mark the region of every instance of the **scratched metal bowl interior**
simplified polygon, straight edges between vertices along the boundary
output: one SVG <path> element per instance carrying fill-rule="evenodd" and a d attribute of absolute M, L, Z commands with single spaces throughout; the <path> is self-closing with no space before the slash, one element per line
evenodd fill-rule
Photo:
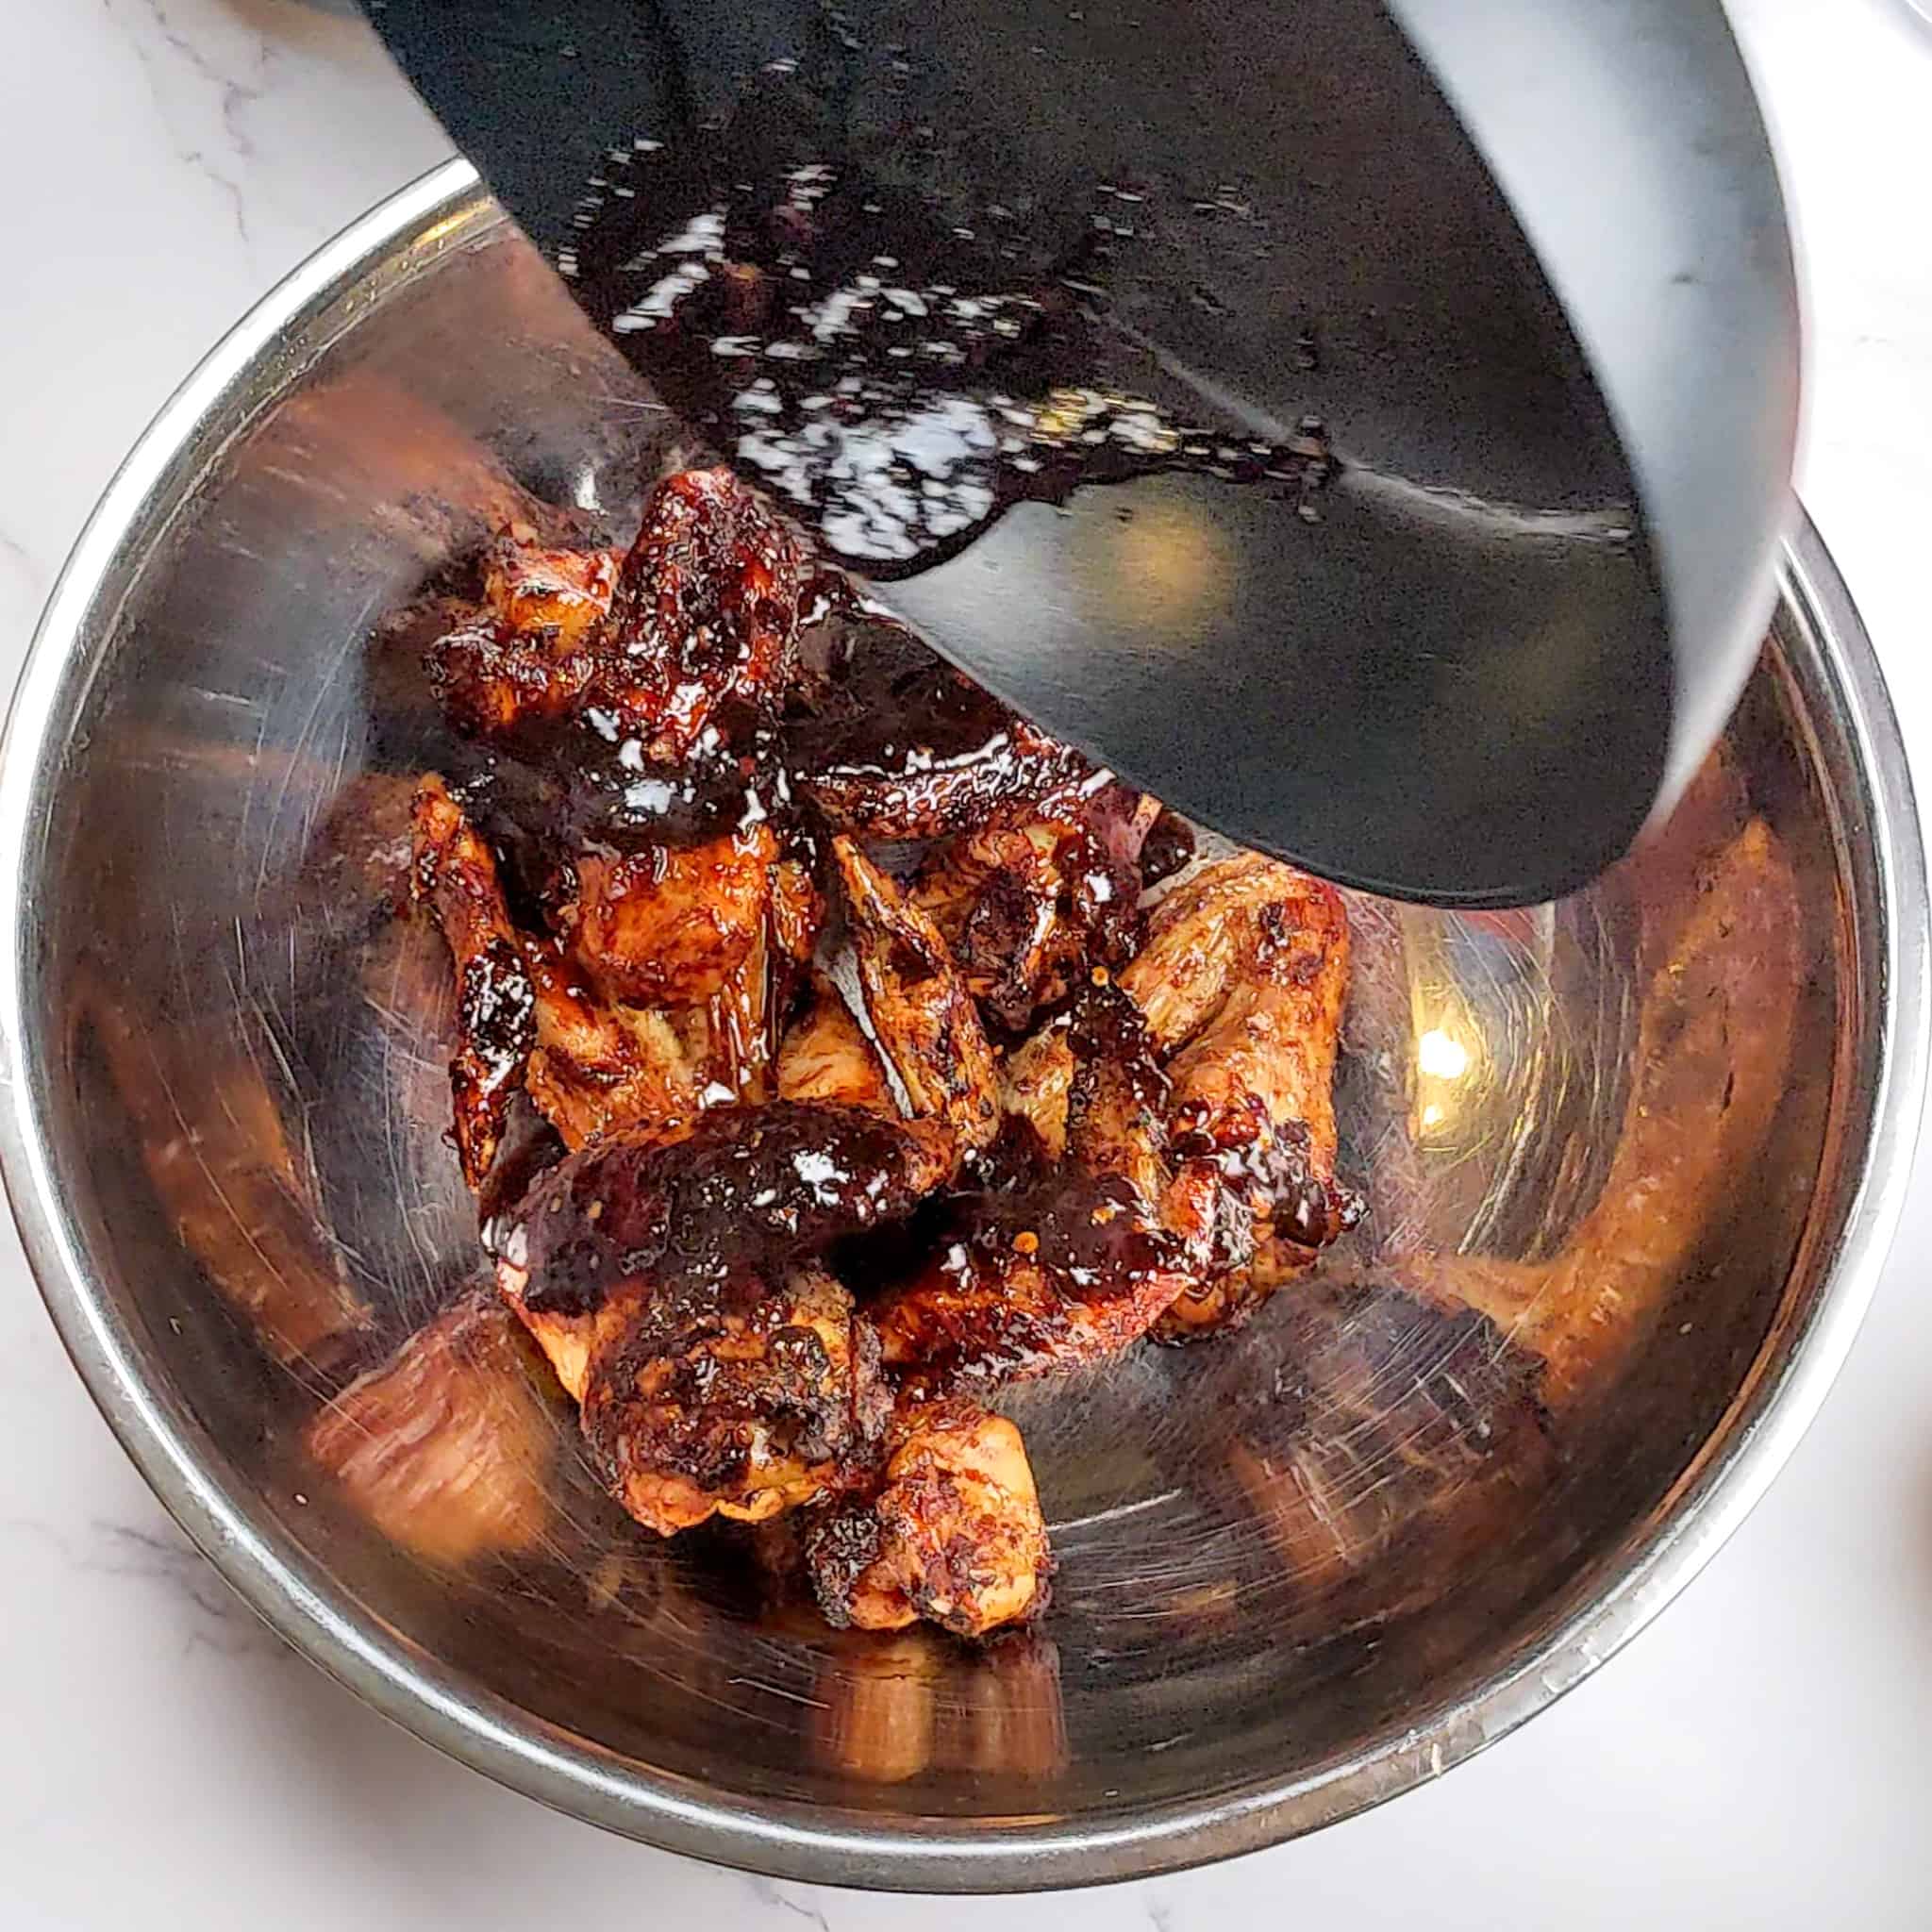
<path fill-rule="evenodd" d="M 974 1650 L 936 1633 L 846 1634 L 767 1606 L 721 1535 L 658 1542 L 601 1497 L 560 1403 L 541 1441 L 546 1519 L 529 1555 L 442 1564 L 407 1554 L 341 1507 L 301 1446 L 317 1408 L 478 1278 L 475 1218 L 446 1140 L 447 969 L 428 924 L 380 920 L 323 836 L 344 788 L 365 772 L 413 770 L 415 719 L 370 668 L 369 635 L 498 513 L 497 466 L 533 492 L 634 519 L 643 484 L 683 456 L 668 415 L 584 325 L 466 172 L 455 166 L 375 213 L 253 318 L 144 446 L 58 596 L 12 725 L 8 822 L 21 870 L 9 1023 L 17 1073 L 8 1179 L 51 1305 L 122 1439 L 205 1549 L 289 1636 L 386 1710 L 485 1770 L 566 1809 L 648 1840 L 789 1875 L 966 1890 L 1131 1875 L 1305 1831 L 1439 1772 L 1551 1700 L 1650 1616 L 1750 1504 L 1819 1398 L 1862 1307 L 1902 1177 L 1903 1094 L 1916 1081 L 1921 873 L 1893 727 L 1863 637 L 1816 539 L 1797 540 L 1773 638 L 1712 770 L 1665 836 L 1576 899 L 1523 914 L 1458 916 L 1352 899 L 1357 949 L 1339 1091 L 1345 1169 L 1368 1199 L 1365 1223 L 1239 1335 L 1183 1348 L 1144 1347 L 1100 1372 L 1015 1394 L 1060 1564 L 1051 1611 L 1035 1630 Z M 1123 538 L 1212 552 L 1208 533 L 1172 516 Z M 325 1312 L 346 1299 L 370 1314 L 344 1331 Z M 1173 580 L 1215 594 L 1182 555 Z"/>

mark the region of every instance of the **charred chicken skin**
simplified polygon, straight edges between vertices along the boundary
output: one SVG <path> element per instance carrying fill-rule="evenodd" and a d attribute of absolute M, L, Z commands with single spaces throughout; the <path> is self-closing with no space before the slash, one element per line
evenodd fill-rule
<path fill-rule="evenodd" d="M 479 735 L 504 739 L 553 720 L 598 714 L 639 742 L 646 760 L 670 766 L 687 758 L 709 725 L 729 732 L 775 703 L 795 637 L 802 576 L 797 540 L 725 471 L 681 472 L 658 487 L 636 541 L 614 576 L 608 552 L 580 557 L 500 546 L 489 562 L 477 622 L 448 634 L 432 651 L 432 668 L 454 723 Z"/>
<path fill-rule="evenodd" d="M 989 1194 L 915 1279 L 887 1292 L 875 1307 L 886 1359 L 908 1390 L 924 1398 L 971 1384 L 1031 1378 L 1073 1369 L 1118 1353 L 1139 1339 L 1187 1288 L 1202 1259 L 1213 1208 L 1211 1192 L 1192 1174 L 1177 1183 L 1167 1158 L 1164 1122 L 1167 1084 L 1153 1062 L 1139 1014 L 1117 989 L 1090 989 L 1067 1031 L 1072 1062 L 1064 1158 L 1008 1192 Z"/>
<path fill-rule="evenodd" d="M 1044 1608 L 1052 1565 L 1036 1486 L 1018 1429 L 1008 1420 L 958 1398 L 947 1402 L 905 1407 L 892 1420 L 891 1449 L 873 1495 L 823 1513 L 810 1531 L 807 1556 L 819 1605 L 833 1624 L 874 1630 L 898 1629 L 924 1618 L 962 1637 L 980 1637 L 1002 1625 L 1029 1620 Z"/>

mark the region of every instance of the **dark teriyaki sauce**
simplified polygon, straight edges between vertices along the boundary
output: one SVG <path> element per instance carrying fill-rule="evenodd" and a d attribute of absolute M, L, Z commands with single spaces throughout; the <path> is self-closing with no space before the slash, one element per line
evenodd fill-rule
<path fill-rule="evenodd" d="M 899 1124 L 842 1108 L 808 1103 L 776 1103 L 754 1108 L 714 1110 L 690 1138 L 667 1145 L 619 1135 L 592 1144 L 542 1177 L 523 1203 L 519 1230 L 506 1241 L 507 1258 L 529 1271 L 525 1301 L 531 1309 L 576 1316 L 593 1311 L 619 1282 L 649 1280 L 653 1319 L 675 1326 L 694 1313 L 760 1299 L 774 1276 L 845 1233 L 866 1229 L 909 1212 L 930 1180 L 916 1137 Z"/>
<path fill-rule="evenodd" d="M 734 116 L 676 153 L 647 140 L 611 154 L 558 262 L 587 308 L 680 417 L 817 532 L 827 552 L 879 581 L 908 575 L 957 553 L 1014 503 L 1062 502 L 1077 488 L 1178 471 L 1274 489 L 1310 519 L 1336 465 L 1322 424 L 1307 417 L 1279 443 L 1198 427 L 1155 398 L 1163 384 L 1154 359 L 1101 319 L 1115 258 L 1134 237 L 1114 184 L 1100 184 L 1089 217 L 992 208 L 971 228 L 917 181 L 925 129 L 904 130 L 891 181 L 856 161 L 832 102 L 780 71 L 757 78 Z"/>

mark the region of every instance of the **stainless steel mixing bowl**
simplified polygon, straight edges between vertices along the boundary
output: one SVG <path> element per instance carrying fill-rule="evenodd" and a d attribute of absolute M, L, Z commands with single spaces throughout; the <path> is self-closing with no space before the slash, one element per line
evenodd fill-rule
<path fill-rule="evenodd" d="M 794 1877 L 944 1890 L 1042 1886 L 1172 1869 L 1304 1832 L 1440 1773 L 1549 1703 L 1630 1637 L 1694 1574 L 1764 1488 L 1821 1400 L 1870 1295 L 1905 1185 L 1925 1061 L 1926 892 L 1899 735 L 1866 639 L 1816 536 L 1795 538 L 1775 631 L 1714 769 L 1658 841 L 1577 900 L 1525 915 L 1453 917 L 1356 903 L 1359 950 L 1341 1098 L 1346 1151 L 1372 1211 L 1318 1284 L 1288 1292 L 1233 1341 L 1159 1351 L 1020 1400 L 1062 1561 L 1055 1607 L 1039 1633 L 974 1654 L 934 1636 L 843 1637 L 771 1605 L 702 1537 L 657 1546 L 599 1500 L 555 1411 L 525 1464 L 541 1477 L 541 1533 L 516 1561 L 409 1555 L 359 1520 L 304 1457 L 303 1428 L 348 1375 L 402 1340 L 475 1272 L 474 1224 L 441 1133 L 441 963 L 422 927 L 381 920 L 341 848 L 421 756 L 422 711 L 364 644 L 374 625 L 529 490 L 625 518 L 645 477 L 677 456 L 667 416 L 578 320 L 463 167 L 449 166 L 375 210 L 268 298 L 171 403 L 109 491 L 51 602 L 10 718 L 0 792 L 6 1185 L 66 1345 L 126 1448 L 201 1548 L 283 1634 L 376 1706 L 479 1769 L 567 1811 L 658 1843 Z M 1166 547 L 1176 598 L 1212 574 L 1212 528 L 1135 524 L 1121 541 Z M 1755 897 L 1713 899 L 1745 816 L 1758 820 Z M 1453 1312 L 1461 1295 L 1506 1312 L 1500 1325 Z M 1540 1413 L 1521 1366 L 1551 1359 Z"/>

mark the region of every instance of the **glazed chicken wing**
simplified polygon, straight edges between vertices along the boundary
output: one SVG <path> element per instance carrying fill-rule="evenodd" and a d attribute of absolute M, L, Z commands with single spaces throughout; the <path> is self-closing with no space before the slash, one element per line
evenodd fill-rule
<path fill-rule="evenodd" d="M 717 992 L 752 946 L 766 919 L 778 845 L 769 824 L 760 821 L 719 838 L 685 846 L 656 845 L 624 856 L 582 855 L 575 860 L 575 891 L 558 909 L 556 923 L 590 980 L 608 997 L 645 1006 L 692 1005 Z"/>
<path fill-rule="evenodd" d="M 1059 1003 L 1092 965 L 1119 966 L 1130 954 L 1138 934 L 1139 847 L 1160 807 L 1152 797 L 1122 799 L 1118 786 L 1077 788 L 1037 808 L 1005 811 L 929 855 L 913 882 L 911 902 L 934 921 L 952 952 L 968 989 L 991 1020 L 1009 1033 L 1023 1030 L 1040 1008 Z"/>
<path fill-rule="evenodd" d="M 433 653 L 432 669 L 451 718 L 475 735 L 501 738 L 558 719 L 597 714 L 612 738 L 632 737 L 650 762 L 669 765 L 688 758 L 709 728 L 726 737 L 776 705 L 795 637 L 802 576 L 796 540 L 725 470 L 680 472 L 661 482 L 647 507 L 641 532 L 612 583 L 608 554 L 536 552 L 519 546 L 498 548 L 485 575 L 486 604 L 477 620 L 446 637 Z"/>
<path fill-rule="evenodd" d="M 744 714 L 760 716 L 774 708 L 790 666 L 806 577 L 797 539 L 726 469 L 681 472 L 658 485 L 621 575 L 609 616 L 595 695 L 612 707 L 624 727 L 644 739 L 646 757 L 662 764 L 683 759 L 713 724 L 729 737 Z"/>
<path fill-rule="evenodd" d="M 600 1136 L 625 1127 L 674 1134 L 700 1110 L 702 1081 L 674 1026 L 662 1012 L 598 999 L 584 986 L 580 969 L 551 941 L 531 941 L 525 950 L 535 1000 L 535 1041 L 524 1079 L 531 1099 L 573 1151 Z"/>
<path fill-rule="evenodd" d="M 584 643 L 610 608 L 624 553 L 606 549 L 572 550 L 541 547 L 534 528 L 515 524 L 484 558 L 483 587 L 486 608 L 515 634 L 544 641 L 558 653 L 575 650 Z"/>
<path fill-rule="evenodd" d="M 1179 883 L 1162 899 L 1150 919 L 1145 943 L 1121 975 L 1121 985 L 1141 1008 L 1157 1052 L 1170 1053 L 1197 1032 L 1223 1002 L 1237 961 L 1254 942 L 1261 908 L 1279 895 L 1292 870 L 1257 854 L 1246 854 L 1205 867 Z"/>
<path fill-rule="evenodd" d="M 1193 1277 L 1208 1228 L 1212 1202 L 1196 1177 L 1169 1175 L 1161 1118 L 1165 1091 L 1134 1008 L 1115 989 L 1102 987 L 1085 994 L 1069 1029 L 1074 1063 L 1065 1158 L 1027 1186 L 981 1198 L 966 1226 L 913 1281 L 891 1290 L 874 1306 L 887 1362 L 909 1398 L 944 1394 L 964 1385 L 1059 1374 L 1114 1355 L 1140 1339 Z"/>
<path fill-rule="evenodd" d="M 1168 1049 L 1167 1091 L 1160 1104 L 1163 1145 L 1175 1172 L 1166 1198 L 1169 1226 L 1197 1236 L 1186 1286 L 1160 1315 L 1157 1335 L 1173 1341 L 1236 1325 L 1284 1283 L 1307 1272 L 1318 1248 L 1347 1230 L 1360 1211 L 1354 1194 L 1337 1180 L 1332 1090 L 1348 957 L 1346 914 L 1333 889 L 1274 860 L 1249 855 L 1208 866 L 1182 884 L 1157 908 L 1145 945 L 1118 978 L 1142 1016 L 1148 1050 Z M 1070 1030 L 1057 1020 L 1015 1050 L 1001 1072 L 1000 1101 L 1006 1116 L 1025 1121 L 1050 1159 L 1066 1146 L 1076 1060 Z"/>
<path fill-rule="evenodd" d="M 958 1163 L 957 1141 L 940 1123 L 889 1120 L 843 1106 L 781 1101 L 759 1108 L 718 1109 L 704 1115 L 677 1139 L 636 1127 L 604 1137 L 541 1176 L 526 1198 L 500 1253 L 520 1278 L 514 1293 L 522 1309 L 589 1315 L 625 1282 L 648 1282 L 658 1313 L 675 1304 L 704 1307 L 730 1282 L 816 1252 L 834 1238 L 893 1222 L 951 1177 Z"/>
<path fill-rule="evenodd" d="M 834 843 L 866 1004 L 875 1037 L 900 1079 L 915 1115 L 946 1122 L 969 1147 L 985 1145 L 998 1129 L 999 1111 L 992 1053 L 974 1005 L 938 927 L 850 839 L 841 837 Z"/>
<path fill-rule="evenodd" d="M 1225 961 L 1221 1002 L 1166 1068 L 1173 1088 L 1169 1121 L 1177 1158 L 1220 1174 L 1228 1195 L 1219 1263 L 1176 1301 L 1161 1324 L 1164 1339 L 1184 1339 L 1240 1322 L 1283 1283 L 1312 1266 L 1318 1249 L 1353 1225 L 1359 1209 L 1351 1192 L 1337 1184 L 1333 1088 L 1348 960 L 1348 927 L 1341 898 L 1333 888 L 1274 862 L 1237 860 L 1201 874 L 1198 918 L 1222 902 L 1227 912 L 1217 952 Z M 1135 974 L 1145 955 L 1127 973 L 1150 1002 L 1160 1005 L 1162 989 Z"/>
<path fill-rule="evenodd" d="M 1034 1479 L 1019 1432 L 1010 1421 L 956 1400 L 905 1408 L 893 1418 L 891 1451 L 875 1495 L 835 1509 L 810 1529 L 808 1558 L 818 1601 L 835 1626 L 892 1631 L 924 1618 L 963 1637 L 983 1637 L 997 1627 L 1031 1619 L 1044 1607 L 1052 1564 Z"/>
<path fill-rule="evenodd" d="M 889 1402 L 877 1376 L 877 1342 L 841 1287 L 809 1259 L 832 1240 L 902 1216 L 951 1174 L 958 1157 L 955 1138 L 939 1124 L 891 1121 L 833 1106 L 778 1102 L 763 1108 L 718 1109 L 673 1142 L 633 1132 L 602 1140 L 541 1178 L 501 1246 L 498 1287 L 582 1406 L 585 1435 L 614 1494 L 640 1521 L 666 1535 L 717 1513 L 759 1521 L 867 1471 Z"/>
<path fill-rule="evenodd" d="M 1002 1065 L 1000 1074 L 1000 1104 L 1004 1117 L 1024 1122 L 1038 1141 L 1046 1159 L 1058 1162 L 1065 1149 L 1069 1103 L 1075 1062 L 1066 1019 L 1063 1015 L 1047 1024 L 1013 1052 Z"/>
<path fill-rule="evenodd" d="M 896 1117 L 897 1111 L 880 1058 L 835 984 L 823 974 L 813 974 L 808 985 L 804 1006 L 781 1040 L 776 1065 L 777 1094 L 782 1100 L 831 1102 Z"/>
<path fill-rule="evenodd" d="M 808 968 L 825 909 L 808 868 L 799 858 L 785 858 L 770 870 L 763 915 L 750 948 L 716 990 L 687 1020 L 683 1028 L 701 1078 L 701 1094 L 706 1105 L 756 1105 L 773 1097 L 781 1026 L 799 982 Z"/>
<path fill-rule="evenodd" d="M 624 1508 L 642 1524 L 667 1537 L 716 1515 L 755 1523 L 847 1486 L 870 1469 L 891 1406 L 878 1372 L 876 1341 L 841 1286 L 822 1269 L 801 1267 L 786 1277 L 776 1292 L 758 1294 L 740 1307 L 722 1305 L 681 1321 L 667 1333 L 649 1309 L 591 1356 L 582 1400 L 582 1429 L 594 1464 Z"/>
<path fill-rule="evenodd" d="M 534 994 L 518 933 L 510 922 L 493 856 L 439 776 L 427 776 L 419 785 L 414 803 L 414 890 L 431 907 L 450 947 L 458 973 L 459 1041 L 451 1061 L 455 1133 L 465 1178 L 474 1190 L 482 1184 L 501 1138 L 508 1103 L 521 1082 L 536 1035 Z"/>
<path fill-rule="evenodd" d="M 534 532 L 514 525 L 493 546 L 484 561 L 482 608 L 441 637 L 430 653 L 430 673 L 452 722 L 476 737 L 501 736 L 525 721 L 565 716 L 580 700 L 594 668 L 593 641 L 615 593 L 619 559 L 612 553 L 538 548 Z"/>

